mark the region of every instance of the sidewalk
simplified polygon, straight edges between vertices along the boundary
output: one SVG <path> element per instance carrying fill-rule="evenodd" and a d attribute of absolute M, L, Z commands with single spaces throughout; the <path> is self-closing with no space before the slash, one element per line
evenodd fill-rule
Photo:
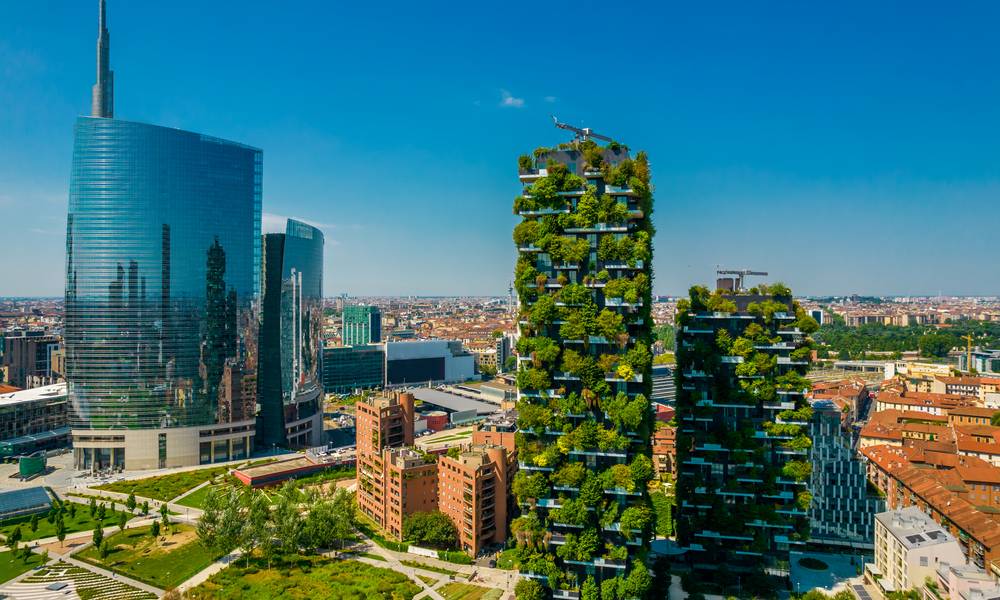
<path fill-rule="evenodd" d="M 175 589 L 182 593 L 199 585 L 234 562 L 242 556 L 242 551 L 236 550 L 222 557 L 195 575 L 184 582 Z"/>

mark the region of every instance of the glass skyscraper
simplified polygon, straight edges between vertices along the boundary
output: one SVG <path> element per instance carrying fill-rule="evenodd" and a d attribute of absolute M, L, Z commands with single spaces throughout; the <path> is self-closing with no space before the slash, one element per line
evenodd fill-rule
<path fill-rule="evenodd" d="M 108 118 L 81 117 L 76 121 L 67 229 L 65 345 L 76 464 L 78 468 L 120 467 L 142 469 L 220 461 L 247 455 L 254 435 L 258 315 L 256 308 L 259 289 L 262 153 L 259 149 L 187 131 Z"/>
<path fill-rule="evenodd" d="M 343 345 L 348 346 L 356 346 L 380 342 L 382 337 L 381 332 L 381 316 L 380 309 L 376 306 L 360 305 L 344 306 L 343 315 Z"/>
<path fill-rule="evenodd" d="M 290 445 L 299 447 L 320 444 L 322 432 L 322 328 L 322 280 L 324 235 L 319 229 L 289 218 L 284 234 L 277 233 L 264 235 L 264 264 L 263 315 L 260 336 L 261 351 L 259 384 L 261 409 L 258 421 L 258 445 L 265 447 Z"/>

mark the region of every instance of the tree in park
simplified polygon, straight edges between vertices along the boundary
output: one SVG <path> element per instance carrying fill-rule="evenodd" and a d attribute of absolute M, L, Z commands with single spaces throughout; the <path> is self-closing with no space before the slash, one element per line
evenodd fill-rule
<path fill-rule="evenodd" d="M 515 585 L 515 595 L 518 600 L 546 600 L 547 596 L 546 590 L 542 584 L 533 579 L 522 579 Z"/>
<path fill-rule="evenodd" d="M 77 505 L 75 502 L 72 502 L 68 503 L 69 508 L 68 511 L 71 518 L 75 519 L 77 510 Z M 61 520 L 61 512 L 59 516 Z"/>
<path fill-rule="evenodd" d="M 144 501 L 142 505 L 142 512 L 143 516 L 145 516 L 149 514 L 149 503 L 148 501 Z"/>
<path fill-rule="evenodd" d="M 110 551 L 110 545 L 108 540 L 103 540 L 99 547 L 99 551 L 101 559 L 106 559 Z"/>
<path fill-rule="evenodd" d="M 33 533 L 37 531 L 38 525 L 38 521 L 39 521 L 37 513 L 32 515 L 29 524 L 30 529 Z"/>
<path fill-rule="evenodd" d="M 454 525 L 447 515 L 438 511 L 430 512 L 416 512 L 409 516 L 404 523 L 404 538 L 439 549 L 449 549 L 454 548 L 457 538 L 457 531 Z"/>
<path fill-rule="evenodd" d="M 126 506 L 129 511 L 134 511 L 137 505 L 135 496 L 133 491 L 129 495 L 126 501 Z"/>
<path fill-rule="evenodd" d="M 104 534 L 103 529 L 100 523 L 96 523 L 93 533 L 93 545 L 99 548 L 104 538 Z"/>
<path fill-rule="evenodd" d="M 151 537 L 155 538 L 159 537 L 160 533 L 160 521 L 153 521 L 151 525 L 150 532 Z"/>
<path fill-rule="evenodd" d="M 102 503 L 98 506 L 96 515 L 98 520 L 103 522 L 106 517 L 107 510 L 104 503 Z"/>
<path fill-rule="evenodd" d="M 60 543 L 64 541 L 66 536 L 66 530 L 64 522 L 61 516 L 57 519 L 55 525 L 56 536 Z"/>
<path fill-rule="evenodd" d="M 273 556 L 274 545 L 270 543 L 273 532 L 273 525 L 270 518 L 270 506 L 263 494 L 250 490 L 246 496 L 246 514 L 243 526 L 239 536 L 240 545 L 247 557 L 247 563 L 249 567 L 249 558 L 258 547 L 262 549 L 270 569 L 270 561 Z"/>
<path fill-rule="evenodd" d="M 89 508 L 90 516 L 93 518 L 96 514 L 97 510 L 97 506 L 95 498 L 91 498 L 89 504 Z"/>
<path fill-rule="evenodd" d="M 298 490 L 288 481 L 279 491 L 274 511 L 272 516 L 275 536 L 277 540 L 278 549 L 282 552 L 291 554 L 297 551 L 303 538 L 304 524 L 298 506 L 297 498 Z"/>
<path fill-rule="evenodd" d="M 7 537 L 6 541 L 6 545 L 13 550 L 16 548 L 17 544 L 21 541 L 22 537 L 22 532 L 20 526 L 21 525 L 17 525 L 11 533 Z"/>
<path fill-rule="evenodd" d="M 161 520 L 164 527 L 168 526 L 170 523 L 168 515 L 168 508 L 166 503 L 161 503 L 159 512 L 161 516 Z"/>
<path fill-rule="evenodd" d="M 304 535 L 304 544 L 311 549 L 325 549 L 330 548 L 336 544 L 342 547 L 342 541 L 350 535 L 353 529 L 355 510 L 354 502 L 352 494 L 342 489 L 337 489 L 332 498 L 323 499 L 311 505 L 309 512 L 305 520 Z"/>
<path fill-rule="evenodd" d="M 116 510 L 116 503 L 115 501 L 111 501 L 110 508 L 110 510 L 113 514 Z"/>
<path fill-rule="evenodd" d="M 213 489 L 207 494 L 202 507 L 203 513 L 196 526 L 196 531 L 199 538 L 206 547 L 217 550 L 228 552 L 231 548 L 224 546 L 221 534 L 224 496 Z"/>
<path fill-rule="evenodd" d="M 951 336 L 940 334 L 925 334 L 920 337 L 918 343 L 921 355 L 927 357 L 945 357 L 954 345 L 954 341 Z"/>
<path fill-rule="evenodd" d="M 121 511 L 118 515 L 118 526 L 120 531 L 124 531 L 126 526 L 127 520 L 127 514 Z"/>

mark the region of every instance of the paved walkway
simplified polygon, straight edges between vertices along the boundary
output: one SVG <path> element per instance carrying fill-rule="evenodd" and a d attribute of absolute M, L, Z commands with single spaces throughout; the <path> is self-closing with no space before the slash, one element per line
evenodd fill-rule
<path fill-rule="evenodd" d="M 213 575 L 226 568 L 242 556 L 242 552 L 237 550 L 222 557 L 177 587 L 176 590 L 182 593 L 199 585 L 207 580 Z"/>
<path fill-rule="evenodd" d="M 402 564 L 394 552 L 389 551 L 376 544 L 366 536 L 362 532 L 358 531 L 358 535 L 368 544 L 370 550 L 384 558 L 392 570 L 400 572 L 406 575 L 420 587 L 423 591 L 414 597 L 414 600 L 425 598 L 430 598 L 434 600 L 445 600 L 445 598 L 432 589 L 443 585 L 444 581 L 439 579 L 432 587 L 427 584 L 417 576 L 417 572 L 414 568 Z M 357 557 L 364 562 L 385 568 L 385 563 L 379 565 L 380 561 L 363 557 Z M 429 576 L 440 577 L 440 574 L 428 572 Z"/>

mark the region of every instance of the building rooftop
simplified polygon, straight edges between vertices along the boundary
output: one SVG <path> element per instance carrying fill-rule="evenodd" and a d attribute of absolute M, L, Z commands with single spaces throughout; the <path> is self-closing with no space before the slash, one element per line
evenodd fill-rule
<path fill-rule="evenodd" d="M 954 538 L 937 523 L 915 506 L 876 514 L 875 518 L 884 526 L 908 549 L 927 547 L 954 541 Z"/>
<path fill-rule="evenodd" d="M 411 391 L 416 398 L 426 404 L 430 404 L 444 409 L 451 412 L 458 412 L 471 410 L 475 410 L 478 415 L 488 415 L 497 412 L 498 408 L 496 404 L 488 403 L 430 388 L 419 388 Z"/>
<path fill-rule="evenodd" d="M 10 405 L 24 402 L 28 402 L 46 399 L 52 399 L 65 398 L 67 394 L 67 383 L 58 383 L 52 385 L 44 386 L 22 390 L 4 394 L 0 394 L 0 406 Z"/>

